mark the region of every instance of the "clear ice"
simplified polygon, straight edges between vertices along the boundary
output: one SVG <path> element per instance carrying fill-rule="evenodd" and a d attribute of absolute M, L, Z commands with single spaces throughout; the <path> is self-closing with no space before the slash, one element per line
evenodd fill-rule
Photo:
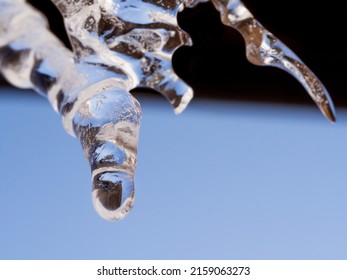
<path fill-rule="evenodd" d="M 63 16 L 73 51 L 68 49 L 49 31 L 46 18 L 23 0 L 0 0 L 0 70 L 3 76 L 16 87 L 33 89 L 42 95 L 47 97 L 54 109 L 60 113 L 66 131 L 79 139 L 92 171 L 92 202 L 98 214 L 108 220 L 120 220 L 126 216 L 134 205 L 134 175 L 137 159 L 137 149 L 142 112 L 139 102 L 128 92 L 138 86 L 152 88 L 165 96 L 172 105 L 176 113 L 182 112 L 193 97 L 193 90 L 176 75 L 172 67 L 172 55 L 179 46 L 192 44 L 189 35 L 178 26 L 177 15 L 184 7 L 192 7 L 205 0 L 52 0 Z M 320 81 L 296 55 L 258 22 L 240 0 L 211 0 L 220 14 L 223 23 L 236 29 L 242 34 L 246 42 L 246 54 L 249 61 L 257 65 L 265 65 L 278 67 L 292 74 L 303 85 L 326 117 L 331 120 L 335 120 L 334 109 L 328 93 Z"/>

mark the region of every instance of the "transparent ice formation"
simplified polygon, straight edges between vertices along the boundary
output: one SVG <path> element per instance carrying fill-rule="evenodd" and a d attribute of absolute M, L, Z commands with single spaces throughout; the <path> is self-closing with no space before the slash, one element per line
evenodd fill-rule
<path fill-rule="evenodd" d="M 177 114 L 182 112 L 193 96 L 193 90 L 174 73 L 172 66 L 172 55 L 179 46 L 192 44 L 189 35 L 179 28 L 177 21 L 177 13 L 185 7 L 192 7 L 205 0 L 52 0 L 63 16 L 73 51 L 67 49 L 48 29 L 47 21 L 43 15 L 30 6 L 23 0 L 0 0 L 0 71 L 5 78 L 15 86 L 23 88 L 32 88 L 48 98 L 54 109 L 60 113 L 66 131 L 80 140 L 86 157 L 90 164 L 92 175 L 92 198 L 94 206 L 99 215 L 108 220 L 118 220 L 124 218 L 134 205 L 134 172 L 136 167 L 138 138 L 142 112 L 139 102 L 128 92 L 138 86 L 151 88 L 159 92 L 169 100 Z M 240 1 L 211 0 L 219 12 L 223 23 L 236 29 L 242 34 L 246 42 L 246 53 L 249 61 L 258 65 L 276 66 L 292 74 L 306 89 L 325 116 L 334 121 L 334 109 L 328 93 L 320 81 L 295 54 L 261 25 Z"/>

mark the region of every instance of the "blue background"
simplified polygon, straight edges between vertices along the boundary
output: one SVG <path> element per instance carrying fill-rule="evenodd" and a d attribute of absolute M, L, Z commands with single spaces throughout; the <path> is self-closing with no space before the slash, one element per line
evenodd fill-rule
<path fill-rule="evenodd" d="M 165 99 L 139 97 L 144 111 L 140 137 L 138 165 L 135 178 L 136 188 L 135 208 L 124 221 L 113 223 L 103 220 L 95 213 L 91 201 L 91 179 L 88 165 L 84 158 L 78 141 L 65 133 L 59 119 L 45 99 L 25 92 L 20 96 L 15 89 L 0 89 L 0 175 L 0 259 L 347 259 L 347 228 L 346 224 L 347 204 L 347 174 L 346 170 L 347 152 L 347 110 L 338 110 L 338 123 L 334 125 L 325 120 L 316 107 L 290 107 L 232 102 L 194 101 L 182 115 L 176 117 Z"/>

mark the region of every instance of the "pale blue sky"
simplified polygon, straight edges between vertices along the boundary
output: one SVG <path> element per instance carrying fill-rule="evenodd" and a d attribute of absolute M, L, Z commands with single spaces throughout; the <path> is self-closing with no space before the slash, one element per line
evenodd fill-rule
<path fill-rule="evenodd" d="M 1 221 L 0 242 L 0 259 L 347 259 L 347 253 L 347 110 L 338 110 L 338 124 L 332 125 L 313 107 L 275 106 L 234 102 L 194 101 L 182 115 L 176 117 L 165 99 L 141 99 L 144 113 L 140 139 L 138 166 L 136 174 L 136 206 L 124 221 L 113 223 L 103 220 L 95 213 L 91 201 L 91 187 L 89 167 L 83 157 L 79 142 L 64 132 L 59 119 L 45 99 L 40 97 L 12 98 L 13 89 L 0 91 L 1 132 L 0 143 L 0 217 Z"/>

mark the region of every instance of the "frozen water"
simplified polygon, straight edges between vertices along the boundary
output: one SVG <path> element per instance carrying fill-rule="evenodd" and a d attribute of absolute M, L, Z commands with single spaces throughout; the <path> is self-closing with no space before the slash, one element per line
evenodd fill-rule
<path fill-rule="evenodd" d="M 128 91 L 139 86 L 152 88 L 159 92 L 169 100 L 177 114 L 186 107 L 193 96 L 193 90 L 176 75 L 172 67 L 172 55 L 179 46 L 192 44 L 189 35 L 178 26 L 176 14 L 185 7 L 193 7 L 204 0 L 82 0 L 78 1 L 52 0 L 62 14 L 71 43 L 73 52 L 65 48 L 61 42 L 49 31 L 46 18 L 22 0 L 0 0 L 0 71 L 7 80 L 17 87 L 32 88 L 48 98 L 54 109 L 61 114 L 66 131 L 79 139 L 91 168 L 93 185 L 92 197 L 95 208 L 102 217 L 109 220 L 119 220 L 126 216 L 132 207 L 134 200 L 134 175 L 137 159 L 137 148 L 142 111 L 140 105 Z M 233 0 L 211 0 L 221 15 L 222 22 L 238 30 L 243 36 L 246 42 L 246 52 L 248 60 L 254 64 L 276 66 L 290 73 L 299 80 L 322 111 L 330 120 L 334 120 L 334 110 L 328 93 L 319 80 L 295 54 L 259 23 L 241 1 Z"/>
<path fill-rule="evenodd" d="M 62 117 L 65 130 L 80 140 L 86 157 L 90 164 L 93 178 L 93 203 L 98 213 L 107 220 L 117 220 L 123 218 L 129 211 L 133 204 L 134 194 L 133 178 L 137 160 L 137 147 L 139 130 L 142 112 L 139 103 L 128 91 L 134 87 L 133 80 L 120 69 L 103 64 L 99 61 L 75 60 L 74 54 L 63 46 L 61 42 L 50 33 L 47 28 L 46 19 L 23 1 L 8 1 L 0 0 L 0 70 L 4 77 L 15 86 L 25 88 L 32 88 L 43 95 L 47 96 L 55 110 L 59 111 Z"/>
<path fill-rule="evenodd" d="M 134 175 L 137 159 L 137 148 L 141 115 L 141 108 L 137 100 L 128 93 L 119 89 L 111 89 L 95 95 L 79 106 L 79 109 L 76 113 L 73 122 L 76 135 L 81 141 L 85 155 L 91 166 L 93 181 L 93 203 L 98 213 L 103 217 L 109 220 L 118 220 L 122 218 L 129 212 L 133 205 L 134 195 Z"/>
<path fill-rule="evenodd" d="M 153 0 L 149 1 L 137 0 L 113 0 L 75 1 L 52 0 L 63 15 L 66 27 L 71 43 L 79 61 L 90 63 L 97 63 L 113 69 L 118 72 L 123 72 L 131 80 L 132 88 L 139 86 L 152 88 L 164 95 L 171 103 L 178 114 L 187 106 L 193 95 L 192 89 L 177 76 L 172 68 L 172 55 L 177 48 L 185 44 L 190 46 L 191 42 L 189 35 L 178 27 L 177 14 L 179 10 L 183 8 L 183 2 L 174 0 Z"/>
<path fill-rule="evenodd" d="M 211 0 L 217 9 L 221 14 L 221 19 L 224 24 L 233 27 L 241 33 L 246 43 L 246 54 L 249 61 L 254 64 L 262 66 L 274 66 L 286 71 L 292 75 L 302 84 L 325 116 L 331 121 L 335 121 L 335 114 L 333 104 L 329 95 L 324 86 L 314 74 L 293 52 L 271 33 L 262 26 L 254 17 L 241 1 L 237 0 Z"/>

